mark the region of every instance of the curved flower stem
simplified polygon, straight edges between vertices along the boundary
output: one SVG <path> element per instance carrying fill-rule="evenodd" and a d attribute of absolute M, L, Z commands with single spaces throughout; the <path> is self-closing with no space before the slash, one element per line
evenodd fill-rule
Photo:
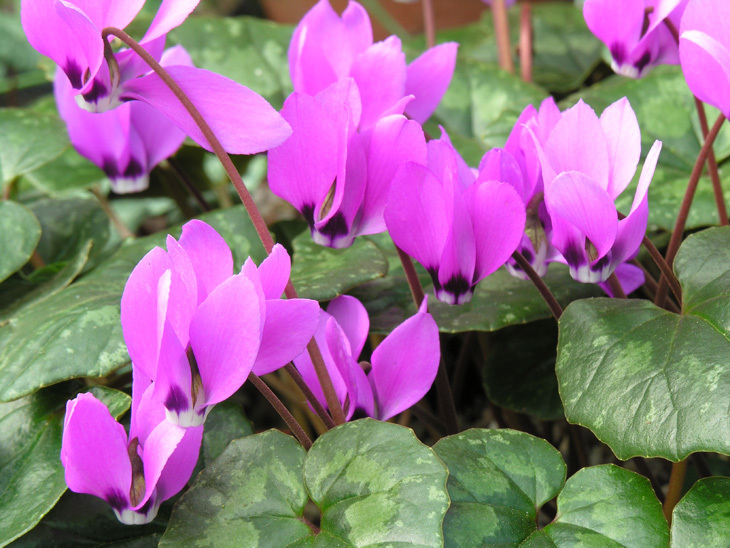
<path fill-rule="evenodd" d="M 612 292 L 614 298 L 627 299 L 627 295 L 625 293 L 615 272 L 613 272 L 609 277 L 607 281 Z"/>
<path fill-rule="evenodd" d="M 713 186 L 713 191 L 719 218 L 720 226 L 724 226 L 728 225 L 728 215 L 723 193 L 714 151 L 710 149 L 707 160 L 707 165 Z M 694 99 L 700 123 L 703 139 L 706 140 L 709 133 L 709 129 L 704 107 L 704 104 L 696 96 Z"/>
<path fill-rule="evenodd" d="M 435 46 L 435 29 L 434 14 L 432 0 L 421 0 L 423 12 L 424 32 L 426 40 L 426 44 L 429 49 Z"/>
<path fill-rule="evenodd" d="M 688 458 L 672 464 L 672 467 L 668 489 L 663 508 L 664 516 L 671 527 L 673 509 L 679 501 L 681 497 L 688 463 Z"/>
<path fill-rule="evenodd" d="M 459 431 L 457 415 L 451 388 L 443 359 L 440 360 L 436 380 L 436 385 L 440 409 L 446 428 L 448 434 L 453 434 Z M 410 256 L 403 251 L 397 246 L 395 246 L 402 264 L 411 293 L 417 310 L 419 309 L 425 295 L 416 271 Z"/>
<path fill-rule="evenodd" d="M 491 6 L 492 6 L 493 22 L 497 44 L 499 64 L 502 69 L 510 73 L 514 73 L 514 66 L 511 53 L 511 47 L 508 18 L 506 4 L 505 0 L 493 0 Z"/>
<path fill-rule="evenodd" d="M 672 269 L 664 259 L 661 254 L 648 237 L 649 236 L 644 236 L 642 243 L 660 270 L 662 275 L 668 284 L 676 298 L 678 303 L 682 303 L 682 295 L 681 286 Z"/>
<path fill-rule="evenodd" d="M 330 416 L 306 383 L 299 372 L 293 364 L 291 362 L 285 366 L 285 369 L 297 386 L 302 392 L 311 405 L 315 412 L 328 429 L 334 428 L 335 424 Z"/>
<path fill-rule="evenodd" d="M 237 191 L 249 215 L 267 254 L 271 253 L 274 243 L 265 223 L 241 177 L 228 154 L 224 149 L 205 119 L 189 98 L 171 76 L 150 54 L 125 32 L 113 27 L 106 27 L 102 32 L 105 50 L 105 56 L 113 54 L 107 38 L 111 35 L 117 37 L 141 57 L 169 88 L 184 107 L 198 126 L 221 163 Z M 344 416 L 316 341 L 313 338 L 308 347 L 313 364 L 320 382 L 335 423 L 340 424 L 344 422 Z M 290 279 L 285 289 L 286 298 L 297 298 L 297 293 Z"/>
<path fill-rule="evenodd" d="M 675 257 L 681 243 L 690 207 L 706 160 L 716 138 L 726 118 L 723 114 L 720 114 L 707 136 L 698 156 L 690 176 L 688 184 L 668 246 L 665 256 L 666 263 L 671 268 Z M 660 279 L 655 302 L 656 306 L 663 306 L 666 299 L 668 286 L 667 277 L 663 275 Z"/>
<path fill-rule="evenodd" d="M 520 71 L 523 81 L 528 82 L 532 82 L 532 40 L 531 7 L 531 2 L 528 0 L 521 5 L 520 21 L 519 52 L 520 60 Z"/>
<path fill-rule="evenodd" d="M 312 442 L 303 429 L 286 407 L 271 389 L 254 373 L 250 373 L 248 379 L 259 391 L 275 409 L 291 430 L 307 452 L 312 445 Z"/>
<path fill-rule="evenodd" d="M 558 321 L 564 311 L 554 296 L 540 276 L 537 273 L 531 265 L 519 251 L 515 251 L 512 256 L 512 257 L 528 276 L 542 296 L 556 320 Z"/>
<path fill-rule="evenodd" d="M 118 215 L 114 211 L 106 197 L 96 188 L 92 187 L 90 191 L 96 198 L 105 214 L 107 215 L 122 239 L 133 238 L 134 234 L 124 223 Z"/>

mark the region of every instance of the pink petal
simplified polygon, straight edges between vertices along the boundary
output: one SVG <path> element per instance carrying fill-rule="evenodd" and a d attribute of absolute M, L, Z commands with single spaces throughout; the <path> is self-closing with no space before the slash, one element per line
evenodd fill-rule
<path fill-rule="evenodd" d="M 491 181 L 507 183 L 511 185 L 522 199 L 525 204 L 529 203 L 531 187 L 525 185 L 523 178 L 523 172 L 514 156 L 505 149 L 494 148 L 488 151 L 481 160 L 479 167 L 479 175 L 476 182 L 478 183 Z"/>
<path fill-rule="evenodd" d="M 422 124 L 427 120 L 436 109 L 449 86 L 454 71 L 458 46 L 456 42 L 450 42 L 428 49 L 408 65 L 405 93 L 414 95 L 415 99 L 409 104 L 406 110 L 409 117 Z"/>
<path fill-rule="evenodd" d="M 270 254 L 261 263 L 258 268 L 262 289 L 266 299 L 277 299 L 281 297 L 288 282 L 290 277 L 291 267 L 291 259 L 286 250 L 281 244 L 275 244 Z"/>
<path fill-rule="evenodd" d="M 418 313 L 407 320 L 393 330 L 375 350 L 372 355 L 372 369 L 368 376 L 372 386 L 378 409 L 378 419 L 387 420 L 418 402 L 429 390 L 436 376 L 440 359 L 440 351 L 438 325 L 426 311 L 427 300 L 425 299 Z"/>
<path fill-rule="evenodd" d="M 327 312 L 333 316 L 346 335 L 349 342 L 352 356 L 356 359 L 360 356 L 369 332 L 369 319 L 367 311 L 362 303 L 353 296 L 343 295 L 331 300 L 327 307 Z"/>
<path fill-rule="evenodd" d="M 162 420 L 146 439 L 143 448 L 143 452 L 141 456 L 144 466 L 145 494 L 142 500 L 133 509 L 138 510 L 142 508 L 155 490 L 163 470 L 185 434 L 185 429 L 166 420 Z M 158 503 L 162 501 L 161 493 L 157 493 L 154 500 Z M 197 454 L 194 458 L 197 462 Z"/>
<path fill-rule="evenodd" d="M 350 350 L 350 346 L 345 333 L 334 318 L 329 318 L 325 327 L 325 337 L 330 356 L 338 369 L 345 386 L 346 399 L 340 398 L 340 402 L 346 410 L 346 420 L 350 420 L 353 416 L 358 406 L 358 379 L 364 380 L 364 375 L 358 375 L 356 370 L 362 370 Z"/>
<path fill-rule="evenodd" d="M 642 28 L 644 21 L 644 3 L 631 0 L 586 0 L 583 6 L 583 13 L 588 28 L 609 48 L 616 63 L 621 65 L 638 42 L 642 34 Z"/>
<path fill-rule="evenodd" d="M 450 227 L 448 210 L 443 187 L 428 168 L 409 161 L 398 173 L 391 186 L 384 214 L 385 221 L 389 232 L 395 244 L 408 254 L 416 259 L 428 270 L 437 272 Z"/>
<path fill-rule="evenodd" d="M 253 369 L 254 373 L 259 376 L 267 374 L 282 367 L 305 351 L 317 328 L 319 315 L 319 305 L 316 301 L 305 299 L 298 299 L 284 300 L 275 299 L 266 302 L 266 318 L 263 329 L 260 346 Z"/>
<path fill-rule="evenodd" d="M 190 340 L 200 372 L 207 406 L 224 400 L 234 393 L 244 382 L 251 371 L 258 353 L 261 337 L 258 298 L 251 282 L 244 275 L 240 274 L 230 278 L 217 287 L 199 307 L 190 325 Z"/>
<path fill-rule="evenodd" d="M 192 376 L 190 363 L 186 353 L 187 341 L 183 344 L 177 337 L 170 323 L 166 322 L 162 338 L 159 361 L 154 379 L 152 396 L 154 400 L 164 405 L 167 410 L 166 414 L 171 420 L 187 425 L 196 422 L 193 418 L 197 402 L 193 402 L 192 387 Z"/>
<path fill-rule="evenodd" d="M 89 494 L 102 498 L 115 508 L 120 509 L 129 507 L 129 494 L 132 476 L 132 469 L 127 450 L 127 435 L 123 426 L 115 421 L 106 406 L 89 393 L 83 393 L 67 403 L 61 451 L 61 460 L 65 468 L 65 477 L 67 485 L 72 491 Z"/>
<path fill-rule="evenodd" d="M 185 133 L 179 129 L 155 109 L 142 102 L 131 102 L 129 106 L 132 131 L 131 137 L 137 139 L 143 144 L 147 159 L 146 166 L 148 172 L 163 160 L 172 156 L 180 147 L 185 139 Z M 120 105 L 116 110 L 125 105 Z"/>
<path fill-rule="evenodd" d="M 625 295 L 628 295 L 643 285 L 645 281 L 645 276 L 642 269 L 629 263 L 620 263 L 615 270 L 615 273 Z M 615 297 L 608 283 L 606 282 L 602 282 L 598 285 L 611 297 Z"/>
<path fill-rule="evenodd" d="M 171 66 L 166 68 L 170 75 L 179 85 L 197 108 L 227 152 L 237 154 L 254 154 L 279 145 L 291 134 L 291 129 L 284 119 L 259 95 L 247 88 L 223 76 L 201 69 L 184 66 Z M 206 150 L 212 150 L 202 132 L 172 92 L 156 74 L 151 74 L 125 82 L 120 97 L 124 99 L 135 99 L 148 103 L 162 113 Z"/>
<path fill-rule="evenodd" d="M 721 42 L 717 38 L 699 30 L 684 30 L 681 35 L 679 50 L 682 68 L 685 78 L 690 89 L 697 98 L 717 108 L 727 116 L 730 116 L 730 48 Z M 693 13 L 692 4 L 684 15 L 689 15 Z M 690 26 L 683 24 L 683 28 Z"/>
<path fill-rule="evenodd" d="M 607 191 L 610 197 L 615 200 L 632 180 L 640 158 L 641 146 L 641 137 L 638 122 L 628 101 L 625 97 L 606 108 L 600 118 L 600 123 L 606 138 L 608 147 L 609 175 Z"/>
<path fill-rule="evenodd" d="M 201 0 L 163 0 L 157 13 L 141 43 L 145 43 L 165 35 L 171 30 L 182 24 L 198 4 Z"/>
<path fill-rule="evenodd" d="M 111 26 L 124 29 L 134 19 L 145 3 L 145 0 L 127 0 L 123 2 L 116 0 L 73 0 L 67 4 L 72 4 L 89 16 L 99 29 Z"/>
<path fill-rule="evenodd" d="M 469 188 L 466 195 L 470 215 L 473 221 L 476 241 L 476 263 L 473 283 L 475 283 L 492 273 L 509 259 L 522 240 L 526 220 L 525 205 L 513 186 L 506 183 L 487 182 L 485 183 L 476 183 Z"/>
<path fill-rule="evenodd" d="M 203 425 L 195 427 L 184 428 L 184 435 L 173 452 L 167 460 L 157 483 L 157 498 L 161 501 L 166 500 L 180 491 L 188 483 L 198 459 L 203 435 Z"/>
<path fill-rule="evenodd" d="M 475 280 L 476 246 L 474 226 L 462 191 L 457 188 L 450 203 L 453 209 L 451 216 L 452 220 L 438 269 L 438 282 L 441 287 L 436 286 L 436 295 L 439 300 L 451 304 L 461 304 L 469 301 L 472 294 L 472 287 Z"/>
<path fill-rule="evenodd" d="M 190 261 L 196 277 L 198 294 L 198 304 L 202 303 L 209 294 L 219 285 L 233 274 L 233 259 L 229 246 L 221 236 L 210 225 L 198 220 L 191 220 L 183 226 L 179 244 L 185 251 Z"/>

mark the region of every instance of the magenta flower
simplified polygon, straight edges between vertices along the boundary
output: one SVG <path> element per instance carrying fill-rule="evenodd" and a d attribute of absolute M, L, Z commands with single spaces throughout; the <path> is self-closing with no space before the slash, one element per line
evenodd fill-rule
<path fill-rule="evenodd" d="M 730 117 L 730 36 L 728 32 L 727 23 L 730 16 L 730 4 L 724 1 L 712 0 L 695 1 L 690 0 L 682 19 L 679 49 L 682 69 L 689 87 L 694 95 L 701 100 L 719 109 L 726 117 Z"/>
<path fill-rule="evenodd" d="M 604 282 L 618 266 L 636 255 L 646 230 L 648 215 L 648 188 L 653 176 L 662 142 L 656 141 L 647 155 L 630 212 L 623 220 L 619 220 L 614 202 L 633 179 L 640 156 L 640 133 L 638 123 L 627 99 L 623 98 L 606 108 L 599 119 L 591 108 L 581 101 L 563 114 L 543 146 L 536 142 L 540 157 L 545 190 L 545 202 L 552 226 L 551 241 L 569 267 L 571 275 L 575 280 L 586 283 Z"/>
<path fill-rule="evenodd" d="M 436 376 L 440 359 L 439 333 L 437 325 L 427 310 L 427 300 L 424 300 L 419 311 L 393 330 L 372 353 L 370 369 L 367 375 L 357 360 L 368 336 L 369 320 L 364 306 L 354 297 L 342 296 L 332 301 L 325 312 L 321 310 L 319 324 L 315 337 L 322 352 L 325 363 L 339 400 L 348 420 L 362 416 L 369 416 L 382 420 L 387 420 L 417 403 L 429 390 Z M 309 356 L 304 354 L 294 360 L 295 365 L 320 402 L 326 407 L 326 401 Z"/>
<path fill-rule="evenodd" d="M 74 492 L 89 494 L 102 498 L 112 507 L 119 521 L 126 524 L 143 524 L 154 520 L 161 503 L 180 491 L 188 481 L 197 462 L 203 431 L 202 427 L 184 429 L 167 421 L 162 407 L 150 398 L 151 388 L 133 406 L 129 437 L 122 425 L 116 422 L 104 404 L 88 393 L 81 394 L 67 403 L 62 442 L 61 457 L 67 485 Z"/>
<path fill-rule="evenodd" d="M 679 64 L 679 59 L 676 39 L 665 23 L 667 20 L 678 29 L 687 0 L 585 0 L 583 12 L 588 28 L 609 48 L 612 58 L 612 68 L 616 73 L 633 78 L 640 78 L 653 67 L 662 64 Z"/>
<path fill-rule="evenodd" d="M 148 188 L 150 172 L 158 163 L 174 154 L 183 143 L 186 135 L 156 110 L 144 103 L 135 101 L 123 104 L 115 109 L 101 113 L 91 113 L 77 106 L 71 85 L 64 73 L 57 69 L 54 85 L 55 98 L 59 114 L 66 123 L 70 139 L 76 150 L 103 170 L 111 182 L 112 190 L 117 193 L 139 192 Z M 185 58 L 188 54 L 178 46 L 167 51 L 162 59 L 164 65 L 167 58 Z"/>
<path fill-rule="evenodd" d="M 506 7 L 510 7 L 514 5 L 515 4 L 517 0 L 505 0 L 505 3 Z M 493 0 L 482 0 L 483 2 L 491 7 L 493 2 Z"/>
<path fill-rule="evenodd" d="M 104 112 L 130 100 L 143 101 L 155 108 L 207 150 L 211 148 L 204 136 L 180 102 L 156 74 L 152 73 L 137 55 L 129 49 L 115 53 L 114 67 L 110 67 L 104 58 L 104 44 L 100 32 L 107 27 L 124 28 L 131 22 L 144 4 L 144 0 L 101 0 L 94 2 L 86 0 L 61 1 L 55 0 L 21 0 L 21 19 L 26 36 L 35 49 L 54 60 L 66 75 L 74 90 L 79 105 L 94 112 Z M 291 133 L 290 128 L 264 99 L 249 89 L 220 75 L 182 64 L 170 64 L 165 68 L 191 99 L 216 134 L 225 149 L 231 153 L 250 154 L 263 151 L 284 141 Z M 148 31 L 140 42 L 159 62 L 162 56 L 167 32 L 181 24 L 200 0 L 164 0 Z"/>
<path fill-rule="evenodd" d="M 258 268 L 248 259 L 240 274 L 234 275 L 231 252 L 223 239 L 211 227 L 200 221 L 191 221 L 185 225 L 179 242 L 168 235 L 166 252 L 159 247 L 150 251 L 131 273 L 122 297 L 122 327 L 133 365 L 154 383 L 153 397 L 162 402 L 171 421 L 184 426 L 202 424 L 212 406 L 228 398 L 242 385 L 251 371 L 263 374 L 281 367 L 303 351 L 314 333 L 317 323 L 318 303 L 305 299 L 279 300 L 290 274 L 290 259 L 282 246 L 276 246 L 270 256 Z"/>
<path fill-rule="evenodd" d="M 367 12 L 360 4 L 351 0 L 340 18 L 327 0 L 320 0 L 303 18 L 295 29 L 288 52 L 290 72 L 295 91 L 314 96 L 343 77 L 352 77 L 356 82 L 362 98 L 362 113 L 359 127 L 364 130 L 370 127 L 406 95 L 415 97 L 405 110 L 406 115 L 420 123 L 425 122 L 436 108 L 447 89 L 453 74 L 458 43 L 445 43 L 428 50 L 407 66 L 399 37 L 392 36 L 381 42 L 373 43 L 372 29 Z"/>
<path fill-rule="evenodd" d="M 448 304 L 462 304 L 470 300 L 477 283 L 505 263 L 520 243 L 525 226 L 525 207 L 521 196 L 512 184 L 502 181 L 500 174 L 484 173 L 477 180 L 444 134 L 439 140 L 433 140 L 428 143 L 428 160 L 426 165 L 409 162 L 399 171 L 392 184 L 385 209 L 385 222 L 395 244 L 422 264 L 432 277 L 437 299 Z"/>
<path fill-rule="evenodd" d="M 313 239 L 319 244 L 337 248 L 350 246 L 357 235 L 379 233 L 386 229 L 383 214 L 388 188 L 399 168 L 407 161 L 426 162 L 426 145 L 422 129 L 417 122 L 408 120 L 401 113 L 408 99 L 399 102 L 395 108 L 374 123 L 371 129 L 358 132 L 361 108 L 358 86 L 352 78 L 344 78 L 312 97 L 295 91 L 285 102 L 282 114 L 294 130 L 293 136 L 283 144 L 269 152 L 269 184 L 273 193 L 288 201 L 301 212 L 309 225 Z"/>

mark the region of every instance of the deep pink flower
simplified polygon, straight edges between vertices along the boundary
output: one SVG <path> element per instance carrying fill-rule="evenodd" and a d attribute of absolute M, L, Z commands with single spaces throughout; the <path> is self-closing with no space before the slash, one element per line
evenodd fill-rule
<path fill-rule="evenodd" d="M 101 36 L 102 28 L 111 27 L 124 28 L 131 22 L 144 4 L 144 0 L 21 0 L 21 19 L 26 36 L 35 49 L 54 60 L 65 73 L 75 92 L 79 105 L 93 112 L 103 112 L 130 100 L 144 101 L 158 110 L 204 148 L 211 150 L 210 145 L 180 102 L 155 73 L 130 49 L 115 53 L 114 67 L 110 67 L 104 58 L 104 43 Z M 289 126 L 262 97 L 245 87 L 217 74 L 186 65 L 169 65 L 165 68 L 191 99 L 213 130 L 225 149 L 231 153 L 250 154 L 263 151 L 284 141 L 291 133 Z M 164 0 L 148 31 L 139 43 L 156 59 L 160 60 L 164 49 L 166 33 L 181 24 L 200 0 Z"/>
<path fill-rule="evenodd" d="M 290 274 L 290 261 L 285 249 L 278 244 L 258 268 L 248 258 L 240 274 L 233 275 L 233 263 L 230 249 L 214 229 L 200 221 L 191 221 L 185 225 L 179 242 L 168 235 L 167 252 L 157 247 L 146 255 L 131 274 L 122 297 L 122 327 L 133 365 L 154 383 L 154 397 L 165 405 L 169 419 L 185 426 L 202 424 L 211 407 L 234 393 L 243 383 L 251 371 L 264 374 L 283 366 L 305 349 L 317 326 L 318 302 L 305 299 L 279 300 Z"/>
<path fill-rule="evenodd" d="M 419 311 L 393 330 L 372 353 L 370 369 L 367 375 L 357 361 L 366 340 L 369 329 L 369 318 L 363 305 L 355 297 L 341 296 L 332 301 L 326 311 L 321 311 L 318 329 L 315 336 L 339 400 L 344 409 L 348 420 L 354 417 L 369 416 L 382 420 L 387 420 L 417 403 L 429 390 L 436 376 L 440 357 L 439 335 L 437 325 L 427 310 L 427 299 L 423 302 Z M 326 400 L 319 384 L 315 370 L 308 355 L 304 354 L 294 360 L 295 365 L 320 402 L 326 406 Z"/>
<path fill-rule="evenodd" d="M 154 520 L 161 503 L 181 490 L 189 479 L 197 462 L 203 431 L 203 426 L 185 429 L 166 421 L 164 409 L 150 398 L 151 386 L 143 395 L 135 394 L 129 436 L 122 425 L 116 422 L 104 404 L 88 393 L 81 394 L 67 403 L 62 442 L 61 456 L 67 485 L 74 492 L 90 494 L 104 499 L 113 509 L 118 519 L 124 524 L 143 524 Z"/>
<path fill-rule="evenodd" d="M 362 98 L 362 113 L 359 123 L 360 130 L 369 128 L 406 95 L 413 95 L 415 99 L 406 106 L 405 114 L 420 123 L 425 122 L 436 108 L 447 89 L 453 74 L 458 43 L 444 43 L 428 50 L 407 66 L 399 37 L 392 36 L 381 42 L 373 43 L 372 29 L 367 12 L 359 3 L 350 1 L 342 16 L 338 16 L 327 0 L 320 0 L 304 17 L 295 29 L 288 52 L 290 72 L 295 91 L 314 96 L 343 77 L 352 77 L 356 82 Z"/>
<path fill-rule="evenodd" d="M 651 68 L 660 64 L 679 64 L 679 59 L 676 39 L 665 23 L 666 19 L 678 29 L 687 0 L 585 0 L 583 11 L 588 28 L 609 48 L 612 58 L 612 67 L 615 72 L 633 78 L 640 78 Z"/>
<path fill-rule="evenodd" d="M 386 229 L 383 217 L 386 197 L 391 182 L 400 167 L 407 161 L 425 162 L 426 146 L 422 129 L 418 123 L 407 119 L 401 114 L 407 100 L 399 102 L 394 109 L 375 122 L 370 130 L 357 131 L 361 108 L 360 93 L 353 78 L 344 78 L 313 97 L 296 91 L 286 100 L 282 114 L 294 130 L 293 136 L 283 144 L 269 152 L 269 184 L 272 192 L 289 202 L 300 211 L 309 224 L 313 239 L 319 244 L 337 248 L 350 246 L 357 235 L 379 233 Z"/>
<path fill-rule="evenodd" d="M 521 196 L 511 182 L 505 182 L 500 173 L 482 173 L 477 179 L 444 134 L 441 139 L 429 141 L 427 164 L 408 162 L 397 174 L 390 189 L 384 215 L 387 227 L 395 244 L 422 264 L 430 274 L 434 284 L 436 297 L 444 303 L 461 304 L 469 301 L 478 282 L 504 264 L 520 243 L 525 226 L 525 207 Z"/>

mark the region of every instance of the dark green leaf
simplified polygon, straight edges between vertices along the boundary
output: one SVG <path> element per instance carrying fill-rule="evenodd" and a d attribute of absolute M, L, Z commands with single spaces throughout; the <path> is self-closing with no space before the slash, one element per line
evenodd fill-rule
<path fill-rule="evenodd" d="M 4 186 L 16 178 L 37 168 L 59 156 L 70 145 L 63 122 L 56 116 L 38 113 L 28 109 L 0 109 L 0 185 Z"/>
<path fill-rule="evenodd" d="M 165 233 L 161 233 L 129 242 L 110 258 L 75 283 L 45 299 L 18 309 L 5 325 L 0 326 L 0 372 L 4 381 L 0 391 L 0 400 L 7 401 L 27 395 L 42 387 L 67 379 L 85 376 L 95 377 L 106 376 L 127 363 L 129 359 L 122 335 L 119 304 L 126 280 L 137 262 L 155 245 L 164 246 Z M 258 243 L 250 244 L 254 239 L 252 226 L 241 206 L 208 214 L 200 217 L 219 231 L 233 250 L 235 268 L 239 269 L 250 252 L 258 263 L 264 250 Z M 170 229 L 170 233 L 179 237 L 180 227 Z"/>
<path fill-rule="evenodd" d="M 449 469 L 448 490 L 452 502 L 444 522 L 445 548 L 465 548 L 487 546 L 515 546 L 535 532 L 539 507 L 556 496 L 562 487 L 566 476 L 566 467 L 559 452 L 545 441 L 518 431 L 473 429 L 441 440 L 434 446 L 434 451 Z"/>
<path fill-rule="evenodd" d="M 209 465 L 222 454 L 225 449 L 232 440 L 252 435 L 254 431 L 251 423 L 244 414 L 239 403 L 228 400 L 215 405 L 206 418 L 205 427 L 201 450 L 201 461 L 204 467 Z"/>
<path fill-rule="evenodd" d="M 595 300 L 575 302 L 568 307 L 561 318 L 556 369 L 562 398 L 568 420 L 589 428 L 622 459 L 638 456 L 659 456 L 676 462 L 696 451 L 711 451 L 730 454 L 730 425 L 727 420 L 726 395 L 730 390 L 730 368 L 727 358 L 730 350 L 730 228 L 724 227 L 704 231 L 688 238 L 681 247 L 675 262 L 675 270 L 683 286 L 683 315 L 667 312 L 646 301 Z"/>
<path fill-rule="evenodd" d="M 291 277 L 300 297 L 324 301 L 332 299 L 367 281 L 383 277 L 388 271 L 388 262 L 375 244 L 364 238 L 357 238 L 351 247 L 343 249 L 333 249 L 319 245 L 313 242 L 308 230 L 293 239 L 294 254 Z"/>
<path fill-rule="evenodd" d="M 722 477 L 704 478 L 697 482 L 675 507 L 673 514 L 671 533 L 671 548 L 703 548 L 713 546 L 723 546 L 727 544 L 730 527 L 730 478 Z"/>
<path fill-rule="evenodd" d="M 0 493 L 0 545 L 3 546 L 33 528 L 55 504 L 66 489 L 63 467 L 60 462 L 61 438 L 67 392 L 49 389 L 10 403 L 0 404 Z M 130 398 L 124 392 L 98 387 L 91 391 L 109 407 L 112 414 L 118 417 L 130 406 Z"/>
<path fill-rule="evenodd" d="M 54 160 L 25 175 L 24 179 L 43 193 L 54 197 L 69 193 L 71 191 L 90 188 L 104 180 L 106 176 L 99 168 L 88 160 L 81 157 L 74 149 L 70 148 Z"/>
<path fill-rule="evenodd" d="M 0 283 L 23 266 L 29 260 L 41 237 L 41 227 L 36 217 L 24 205 L 8 200 L 0 202 L 0 233 L 2 237 L 0 241 Z"/>
<path fill-rule="evenodd" d="M 169 33 L 172 41 L 182 44 L 191 55 L 196 66 L 219 73 L 252 89 L 271 102 L 275 108 L 280 109 L 284 100 L 292 90 L 288 70 L 287 51 L 293 28 L 287 26 L 277 25 L 271 22 L 249 17 L 198 17 L 187 20 L 185 24 Z"/>

